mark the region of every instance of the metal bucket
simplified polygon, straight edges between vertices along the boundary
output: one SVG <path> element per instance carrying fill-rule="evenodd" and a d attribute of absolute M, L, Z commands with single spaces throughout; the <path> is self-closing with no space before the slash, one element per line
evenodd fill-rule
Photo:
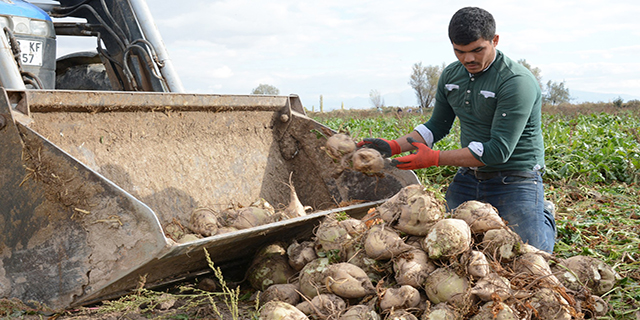
<path fill-rule="evenodd" d="M 218 95 L 79 91 L 6 91 L 0 91 L 0 297 L 17 297 L 25 302 L 32 300 L 55 308 L 82 305 L 124 294 L 135 288 L 142 275 L 150 287 L 198 274 L 208 268 L 203 249 L 207 249 L 216 265 L 242 265 L 262 244 L 272 241 L 311 237 L 314 226 L 327 214 L 339 210 L 356 216 L 393 195 L 406 185 L 419 183 L 413 172 L 398 170 L 388 165 L 380 176 L 369 176 L 341 168 L 321 150 L 332 130 L 307 117 L 297 96 Z M 262 198 L 278 209 L 289 204 L 289 176 L 302 203 L 315 209 L 310 215 L 178 244 L 167 237 L 164 228 L 173 222 L 187 227 L 191 211 L 204 206 L 217 211 L 234 204 L 246 205 Z"/>

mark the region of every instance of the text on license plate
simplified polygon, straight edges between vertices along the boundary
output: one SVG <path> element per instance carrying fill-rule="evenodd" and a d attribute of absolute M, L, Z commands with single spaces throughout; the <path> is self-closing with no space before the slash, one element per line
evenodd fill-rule
<path fill-rule="evenodd" d="M 20 59 L 23 65 L 33 65 L 40 66 L 42 65 L 44 48 L 43 47 L 43 42 L 39 41 L 22 40 L 18 40 L 21 52 L 20 55 Z"/>

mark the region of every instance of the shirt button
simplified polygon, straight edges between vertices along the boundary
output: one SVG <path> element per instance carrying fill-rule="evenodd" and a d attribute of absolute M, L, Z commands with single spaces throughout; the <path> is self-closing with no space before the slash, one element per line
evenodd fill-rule
<path fill-rule="evenodd" d="M 467 90 L 467 93 L 471 93 L 471 90 Z"/>
<path fill-rule="evenodd" d="M 468 105 L 469 103 L 469 101 L 465 101 L 465 104 Z"/>
<path fill-rule="evenodd" d="M 474 78 L 469 79 L 472 81 L 473 81 L 476 79 Z"/>

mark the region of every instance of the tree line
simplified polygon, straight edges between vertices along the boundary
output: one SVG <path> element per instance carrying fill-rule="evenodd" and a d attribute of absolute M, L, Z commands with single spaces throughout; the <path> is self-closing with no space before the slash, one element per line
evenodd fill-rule
<path fill-rule="evenodd" d="M 421 61 L 413 65 L 411 74 L 409 84 L 415 92 L 418 104 L 420 108 L 427 108 L 433 106 L 435 99 L 435 95 L 439 78 L 445 67 L 445 64 L 439 65 L 435 65 L 423 66 Z M 542 91 L 542 103 L 553 105 L 570 102 L 571 98 L 569 90 L 566 86 L 564 81 L 560 82 L 556 82 L 549 80 L 545 87 L 542 82 L 541 70 L 537 67 L 533 67 L 524 59 L 517 60 L 517 62 L 527 68 L 535 77 Z"/>
<path fill-rule="evenodd" d="M 417 62 L 412 67 L 412 72 L 408 83 L 415 92 L 419 109 L 432 107 L 435 101 L 436 90 L 439 79 L 446 65 L 443 63 L 440 65 L 423 65 L 422 62 Z M 533 67 L 524 59 L 517 60 L 517 62 L 528 69 L 535 77 L 542 91 L 542 103 L 549 105 L 557 105 L 570 102 L 571 98 L 569 90 L 565 85 L 565 81 L 557 82 L 549 80 L 544 86 L 542 83 L 541 68 Z M 256 88 L 252 89 L 251 94 L 258 95 L 277 95 L 281 92 L 274 86 L 267 84 L 259 84 Z M 378 109 L 384 108 L 384 100 L 381 93 L 375 89 L 370 91 L 369 96 L 371 104 Z"/>

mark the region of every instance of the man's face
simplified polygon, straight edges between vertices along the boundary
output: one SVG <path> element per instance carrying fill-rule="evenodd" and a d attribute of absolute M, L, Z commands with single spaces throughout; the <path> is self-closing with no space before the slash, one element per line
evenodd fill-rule
<path fill-rule="evenodd" d="M 482 38 L 479 39 L 466 45 L 460 45 L 453 43 L 454 52 L 457 58 L 465 67 L 469 73 L 476 74 L 487 68 L 492 62 L 496 53 L 495 48 L 498 44 L 499 36 L 496 34 L 492 40 L 486 40 Z"/>

